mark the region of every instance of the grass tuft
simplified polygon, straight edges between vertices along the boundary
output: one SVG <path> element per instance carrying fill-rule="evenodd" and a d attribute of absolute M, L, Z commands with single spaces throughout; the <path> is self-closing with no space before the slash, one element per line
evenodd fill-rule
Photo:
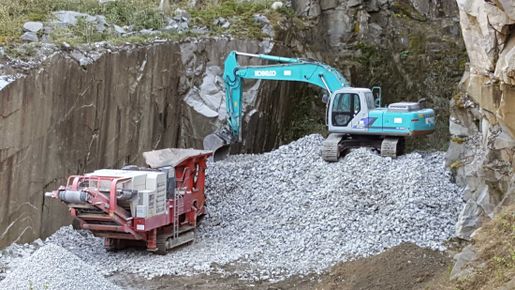
<path fill-rule="evenodd" d="M 238 0 L 222 0 L 218 1 L 213 1 L 206 3 L 200 7 L 187 9 L 193 19 L 193 24 L 200 26 L 205 26 L 215 34 L 226 32 L 236 36 L 241 36 L 250 37 L 258 39 L 262 39 L 264 35 L 261 30 L 261 25 L 254 20 L 254 14 L 259 13 L 266 15 L 270 19 L 277 19 L 279 15 L 290 15 L 290 10 L 283 8 L 277 11 L 272 10 L 270 7 L 274 1 L 270 0 L 244 1 Z M 212 23 L 219 17 L 227 19 L 232 24 L 227 31 L 222 28 Z"/>
<path fill-rule="evenodd" d="M 457 282 L 457 289 L 473 289 L 492 289 L 500 287 L 515 277 L 515 204 L 507 207 L 492 220 L 483 226 L 474 240 L 474 246 L 479 256 L 479 261 L 472 274 L 466 278 Z"/>

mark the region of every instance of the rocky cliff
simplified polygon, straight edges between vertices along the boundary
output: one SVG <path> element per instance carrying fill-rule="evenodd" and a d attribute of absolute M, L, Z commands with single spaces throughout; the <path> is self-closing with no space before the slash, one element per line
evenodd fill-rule
<path fill-rule="evenodd" d="M 467 203 L 461 214 L 457 227 L 458 237 L 469 239 L 474 230 L 478 228 L 485 219 L 491 219 L 499 210 L 501 206 L 513 202 L 515 190 L 515 177 L 513 173 L 515 166 L 515 143 L 514 139 L 515 133 L 515 4 L 511 1 L 464 1 L 458 0 L 461 27 L 470 62 L 460 84 L 460 92 L 454 96 L 451 102 L 450 132 L 452 136 L 448 156 L 448 165 L 455 171 L 457 183 L 466 186 L 465 196 Z"/>

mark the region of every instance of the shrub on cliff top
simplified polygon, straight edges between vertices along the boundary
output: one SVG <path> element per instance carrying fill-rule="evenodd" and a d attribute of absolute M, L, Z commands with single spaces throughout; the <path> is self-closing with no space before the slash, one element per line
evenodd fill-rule
<path fill-rule="evenodd" d="M 189 12 L 192 16 L 195 24 L 201 26 L 205 26 L 215 33 L 219 33 L 225 30 L 214 23 L 220 17 L 226 18 L 231 24 L 228 32 L 234 35 L 241 36 L 249 36 L 255 38 L 262 38 L 261 27 L 254 19 L 254 14 L 259 13 L 263 13 L 267 14 L 272 13 L 271 6 L 274 1 L 270 0 L 245 1 L 237 0 L 220 0 L 218 1 L 208 1 L 199 7 L 189 9 Z"/>
<path fill-rule="evenodd" d="M 99 14 L 106 16 L 109 22 L 121 25 L 131 25 L 136 29 L 151 28 L 156 29 L 162 27 L 164 20 L 158 9 L 159 0 L 129 0 L 109 2 L 105 4 L 99 4 L 97 0 L 20 0 L 16 1 L 8 0 L 0 0 L 0 43 L 11 42 L 18 42 L 19 36 L 23 33 L 22 28 L 24 22 L 29 21 L 44 21 L 50 19 L 52 11 L 65 10 L 71 10 L 90 14 L 94 15 Z"/>

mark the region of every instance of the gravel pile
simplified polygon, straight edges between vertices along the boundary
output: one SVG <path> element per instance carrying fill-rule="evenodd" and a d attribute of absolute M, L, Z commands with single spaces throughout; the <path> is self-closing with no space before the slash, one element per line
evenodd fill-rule
<path fill-rule="evenodd" d="M 149 278 L 162 275 L 187 275 L 210 272 L 230 272 L 247 279 L 281 279 L 292 275 L 319 272 L 338 262 L 376 254 L 403 242 L 413 242 L 420 246 L 443 250 L 443 242 L 452 236 L 457 218 L 462 205 L 461 189 L 451 182 L 444 166 L 444 152 L 412 153 L 395 159 L 383 158 L 364 148 L 354 150 L 337 163 L 326 163 L 321 159 L 320 149 L 323 139 L 320 135 L 310 135 L 267 154 L 230 156 L 226 161 L 209 164 L 207 174 L 208 214 L 197 231 L 197 238 L 194 244 L 174 251 L 165 256 L 153 255 L 141 250 L 131 250 L 114 253 L 105 253 L 101 240 L 84 231 L 75 231 L 69 227 L 64 227 L 47 240 L 67 249 L 106 275 L 117 271 L 140 274 Z"/>
<path fill-rule="evenodd" d="M 105 290 L 120 289 L 101 275 L 93 268 L 85 263 L 75 255 L 55 244 L 50 243 L 35 251 L 29 258 L 20 261 L 16 268 L 5 277 L 0 283 L 0 289 L 43 289 L 48 290 L 75 289 L 79 290 L 86 289 Z"/>
<path fill-rule="evenodd" d="M 456 221 L 463 204 L 460 188 L 449 181 L 450 177 L 444 168 L 444 153 L 413 153 L 394 159 L 381 157 L 365 148 L 354 150 L 338 163 L 327 163 L 321 159 L 320 149 L 323 139 L 320 135 L 311 135 L 267 154 L 234 156 L 224 162 L 213 164 L 208 168 L 208 184 L 210 216 L 201 229 L 203 239 L 215 240 L 226 246 L 227 250 L 238 249 L 246 253 L 245 260 L 262 277 L 278 277 L 319 271 L 337 262 L 375 254 L 403 242 L 413 242 L 420 246 L 442 250 L 444 241 L 453 235 Z"/>

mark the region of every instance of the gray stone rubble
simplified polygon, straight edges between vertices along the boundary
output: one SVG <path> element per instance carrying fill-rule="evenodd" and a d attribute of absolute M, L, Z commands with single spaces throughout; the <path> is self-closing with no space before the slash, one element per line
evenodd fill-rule
<path fill-rule="evenodd" d="M 7 275 L 5 279 L 0 282 L 0 289 L 32 289 L 37 290 L 42 289 L 46 290 L 75 289 L 80 290 L 85 289 L 108 290 L 120 289 L 98 273 L 98 271 L 68 251 L 55 244 L 50 243 L 35 251 L 29 258 L 20 261 L 14 270 Z"/>
<path fill-rule="evenodd" d="M 440 250 L 444 249 L 444 242 L 452 236 L 459 211 L 463 205 L 461 189 L 449 181 L 449 175 L 444 166 L 444 154 L 440 152 L 407 154 L 396 159 L 383 158 L 365 148 L 354 150 L 337 163 L 326 163 L 321 159 L 320 148 L 323 138 L 319 135 L 310 135 L 269 153 L 257 155 L 235 155 L 224 161 L 210 164 L 207 171 L 208 214 L 197 231 L 194 244 L 175 250 L 164 256 L 153 255 L 143 250 L 127 250 L 115 253 L 104 252 L 102 239 L 94 237 L 86 231 L 77 231 L 65 226 L 44 242 L 58 244 L 77 256 L 83 261 L 107 275 L 115 272 L 134 273 L 150 278 L 163 275 L 191 275 L 197 273 L 224 272 L 224 267 L 233 266 L 231 272 L 245 279 L 281 279 L 292 275 L 319 272 L 338 262 L 376 254 L 403 242 L 413 242 L 420 246 Z M 9 269 L 23 263 L 37 245 L 11 245 L 0 257 L 0 268 Z"/>

